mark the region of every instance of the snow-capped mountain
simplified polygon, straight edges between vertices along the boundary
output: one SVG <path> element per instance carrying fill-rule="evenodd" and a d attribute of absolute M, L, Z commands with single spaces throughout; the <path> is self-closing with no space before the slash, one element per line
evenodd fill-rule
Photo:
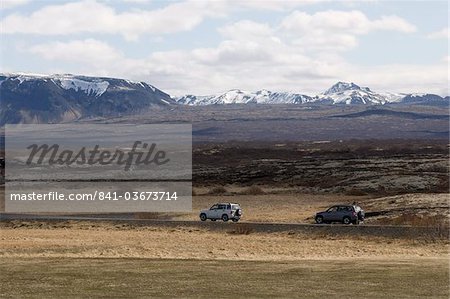
<path fill-rule="evenodd" d="M 309 102 L 313 99 L 308 96 L 300 94 L 284 92 L 273 92 L 266 90 L 262 90 L 255 92 L 247 92 L 236 89 L 219 95 L 203 96 L 186 95 L 176 99 L 177 103 L 188 105 L 206 105 L 229 104 L 300 104 Z"/>
<path fill-rule="evenodd" d="M 260 104 L 302 104 L 306 103 L 327 104 L 346 104 L 373 105 L 396 104 L 407 104 L 448 105 L 449 102 L 448 97 L 444 98 L 437 95 L 429 94 L 386 93 L 378 93 L 373 91 L 367 87 L 361 87 L 353 83 L 338 82 L 319 95 L 311 96 L 296 93 L 280 92 L 275 92 L 264 90 L 253 92 L 246 92 L 239 90 L 231 90 L 223 94 L 218 95 L 204 96 L 187 95 L 175 99 L 179 104 L 190 105 L 237 104 L 247 104 L 251 103 Z"/>
<path fill-rule="evenodd" d="M 396 104 L 415 104 L 438 105 L 448 105 L 449 103 L 448 97 L 444 98 L 440 96 L 432 94 L 402 93 L 391 93 L 387 92 L 383 93 L 378 93 L 373 91 L 367 87 L 361 87 L 353 83 L 338 82 L 324 92 L 314 97 L 314 102 L 327 102 L 333 104 L 358 104 L 373 105 Z"/>
<path fill-rule="evenodd" d="M 78 119 L 82 117 L 113 116 L 130 113 L 134 113 L 152 107 L 160 107 L 175 104 L 169 95 L 149 84 L 142 82 L 133 82 L 128 80 L 111 78 L 64 75 L 0 74 L 0 125 L 7 123 L 40 123 L 70 121 Z"/>
<path fill-rule="evenodd" d="M 335 84 L 323 93 L 315 97 L 315 101 L 325 102 L 329 102 L 333 104 L 384 104 L 388 102 L 387 97 L 376 93 L 372 91 L 367 87 L 361 87 L 353 83 L 339 82 Z"/>

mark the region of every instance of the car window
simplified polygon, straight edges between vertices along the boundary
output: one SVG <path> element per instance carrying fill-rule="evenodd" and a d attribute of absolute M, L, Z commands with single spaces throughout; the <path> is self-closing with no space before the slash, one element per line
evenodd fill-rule
<path fill-rule="evenodd" d="M 337 209 L 337 207 L 332 207 L 328 209 L 327 212 L 335 212 Z"/>
<path fill-rule="evenodd" d="M 218 208 L 218 207 L 217 203 L 216 205 L 213 205 L 210 209 L 210 210 L 214 210 Z"/>
<path fill-rule="evenodd" d="M 222 210 L 226 208 L 226 205 L 222 204 L 219 204 L 218 207 L 218 209 Z"/>
<path fill-rule="evenodd" d="M 231 210 L 231 205 L 229 203 L 227 206 L 227 210 Z"/>
<path fill-rule="evenodd" d="M 350 211 L 350 207 L 345 206 L 341 206 L 336 210 L 341 211 Z"/>

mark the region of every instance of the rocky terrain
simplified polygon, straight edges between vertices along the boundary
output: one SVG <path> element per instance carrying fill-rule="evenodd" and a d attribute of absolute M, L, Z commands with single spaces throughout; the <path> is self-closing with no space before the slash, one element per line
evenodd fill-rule
<path fill-rule="evenodd" d="M 206 144 L 195 147 L 193 153 L 193 176 L 194 186 L 235 184 L 243 186 L 266 185 L 291 188 L 296 187 L 298 191 L 342 193 L 357 195 L 371 194 L 379 196 L 394 194 L 421 192 L 449 192 L 449 181 L 448 142 L 444 140 L 419 141 L 397 140 L 383 141 L 318 142 L 310 142 L 283 144 L 251 143 Z"/>

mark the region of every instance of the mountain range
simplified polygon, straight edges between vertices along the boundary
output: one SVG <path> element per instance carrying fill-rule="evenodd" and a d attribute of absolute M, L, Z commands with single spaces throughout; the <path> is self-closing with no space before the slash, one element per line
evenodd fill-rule
<path fill-rule="evenodd" d="M 438 95 L 407 93 L 403 94 L 385 93 L 377 93 L 366 87 L 361 87 L 353 83 L 338 82 L 323 93 L 313 96 L 298 93 L 280 92 L 275 92 L 264 89 L 256 92 L 247 92 L 236 89 L 217 95 L 203 96 L 187 95 L 180 97 L 173 97 L 157 88 L 145 82 L 135 82 L 123 79 L 100 77 L 77 76 L 68 74 L 57 75 L 0 74 L 0 125 L 11 123 L 52 123 L 73 121 L 81 118 L 106 117 L 113 117 L 128 114 L 137 114 L 145 111 L 180 105 L 200 106 L 205 105 L 244 104 L 340 104 L 368 105 L 409 104 L 448 106 L 449 102 L 449 96 L 444 98 Z"/>
<path fill-rule="evenodd" d="M 241 90 L 235 89 L 219 95 L 202 96 L 188 95 L 176 98 L 177 103 L 194 106 L 199 105 L 236 104 L 303 104 L 307 103 L 330 104 L 353 104 L 374 105 L 395 104 L 408 103 L 434 105 L 448 105 L 449 100 L 448 96 L 444 98 L 433 94 L 403 93 L 378 93 L 373 91 L 367 87 L 361 87 L 353 83 L 338 82 L 323 93 L 313 96 L 296 93 L 282 92 L 274 92 L 266 90 L 262 90 L 255 92 L 246 92 Z"/>

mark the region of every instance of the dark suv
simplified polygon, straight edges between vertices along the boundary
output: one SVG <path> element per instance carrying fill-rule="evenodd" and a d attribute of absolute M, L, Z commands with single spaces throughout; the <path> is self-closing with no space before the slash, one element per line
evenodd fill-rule
<path fill-rule="evenodd" d="M 355 205 L 336 205 L 331 207 L 325 211 L 316 213 L 315 220 L 317 224 L 329 223 L 334 222 L 340 222 L 344 224 L 359 224 L 359 222 L 364 220 L 364 211 L 359 206 Z"/>

